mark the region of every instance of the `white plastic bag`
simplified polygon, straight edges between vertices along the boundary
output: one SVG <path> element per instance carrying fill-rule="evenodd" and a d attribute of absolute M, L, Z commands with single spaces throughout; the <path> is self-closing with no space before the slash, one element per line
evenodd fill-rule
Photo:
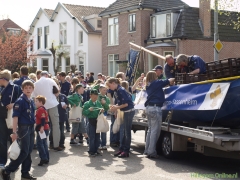
<path fill-rule="evenodd" d="M 116 120 L 118 124 L 119 125 L 123 124 L 124 120 L 124 113 L 122 110 L 121 112 L 119 108 L 117 111 L 117 116 Z"/>
<path fill-rule="evenodd" d="M 75 107 L 72 107 L 69 113 L 69 122 L 72 123 L 80 123 L 82 118 L 82 108 L 79 106 Z"/>
<path fill-rule="evenodd" d="M 120 125 L 123 124 L 124 118 L 124 112 L 119 110 L 118 108 L 117 113 L 117 118 L 116 118 L 114 123 L 113 126 L 112 130 L 114 134 L 118 133 L 120 129 Z"/>
<path fill-rule="evenodd" d="M 117 123 L 117 119 L 116 118 L 112 128 L 113 134 L 114 134 L 118 133 L 120 129 L 120 125 Z"/>
<path fill-rule="evenodd" d="M 8 109 L 7 117 L 6 120 L 6 124 L 8 128 L 8 129 L 12 129 L 13 127 L 13 120 L 12 116 L 13 112 L 13 109 L 8 110 L 10 109 Z"/>
<path fill-rule="evenodd" d="M 97 124 L 96 133 L 104 132 L 108 132 L 109 130 L 109 126 L 108 121 L 107 121 L 105 116 L 104 116 L 102 112 L 100 115 L 99 113 L 97 120 Z"/>
<path fill-rule="evenodd" d="M 16 160 L 19 156 L 20 155 L 20 151 L 21 151 L 18 143 L 16 139 L 11 145 L 8 150 L 9 158 L 13 160 Z"/>

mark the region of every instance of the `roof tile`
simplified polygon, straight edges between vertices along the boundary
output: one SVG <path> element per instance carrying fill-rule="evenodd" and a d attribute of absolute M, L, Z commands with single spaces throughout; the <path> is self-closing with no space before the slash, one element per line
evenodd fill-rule
<path fill-rule="evenodd" d="M 99 13 L 105 9 L 106 8 L 101 7 L 87 6 L 77 5 L 67 4 L 63 4 L 70 13 L 79 20 L 79 21 L 83 26 L 83 27 L 87 29 L 88 32 L 96 32 L 85 20 L 84 22 L 84 17 L 91 15 L 96 14 L 98 15 Z"/>
<path fill-rule="evenodd" d="M 161 10 L 171 9 L 174 7 L 187 6 L 189 6 L 180 0 L 116 0 L 115 2 L 110 5 L 110 6 L 100 13 L 100 16 L 109 15 L 107 14 L 112 14 L 128 10 L 144 7 L 142 8 L 162 9 Z"/>

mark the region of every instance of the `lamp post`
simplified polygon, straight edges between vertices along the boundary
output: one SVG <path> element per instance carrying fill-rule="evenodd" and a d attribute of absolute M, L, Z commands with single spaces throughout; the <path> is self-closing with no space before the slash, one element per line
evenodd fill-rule
<path fill-rule="evenodd" d="M 214 44 L 216 44 L 216 42 L 217 42 L 219 38 L 218 29 L 218 0 L 215 0 L 215 4 L 214 15 Z M 215 47 L 214 50 L 214 61 L 218 61 L 219 59 L 219 55 Z"/>

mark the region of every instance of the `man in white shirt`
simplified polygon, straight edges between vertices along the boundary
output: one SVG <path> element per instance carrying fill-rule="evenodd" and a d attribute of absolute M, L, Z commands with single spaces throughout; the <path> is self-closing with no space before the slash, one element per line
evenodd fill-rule
<path fill-rule="evenodd" d="M 42 71 L 41 74 L 41 78 L 33 85 L 35 86 L 34 91 L 32 95 L 33 97 L 37 97 L 39 95 L 46 97 L 46 102 L 44 106 L 47 110 L 50 117 L 50 121 L 52 125 L 51 129 L 53 138 L 53 144 L 54 150 L 59 151 L 63 150 L 63 149 L 59 147 L 60 137 L 59 118 L 58 107 L 57 107 L 59 103 L 57 100 L 56 96 L 53 93 L 53 86 L 55 86 L 59 91 L 59 88 L 55 81 L 53 79 L 49 78 L 48 77 L 48 72 L 46 71 Z"/>

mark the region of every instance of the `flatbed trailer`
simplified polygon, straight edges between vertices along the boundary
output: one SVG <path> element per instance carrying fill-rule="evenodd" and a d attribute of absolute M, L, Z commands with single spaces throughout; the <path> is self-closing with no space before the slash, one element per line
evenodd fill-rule
<path fill-rule="evenodd" d="M 176 152 L 180 152 L 187 151 L 189 144 L 193 145 L 194 151 L 209 156 L 222 157 L 227 158 L 240 159 L 240 129 L 233 129 L 221 127 L 211 127 L 199 126 L 195 128 L 192 128 L 181 125 L 178 125 L 166 122 L 163 122 L 161 126 L 161 131 L 157 145 L 157 149 L 161 151 L 163 155 L 167 158 L 171 158 Z M 145 137 L 146 137 L 148 126 L 147 119 L 143 118 L 134 118 L 132 126 L 132 130 L 135 132 L 138 130 L 145 130 Z"/>

